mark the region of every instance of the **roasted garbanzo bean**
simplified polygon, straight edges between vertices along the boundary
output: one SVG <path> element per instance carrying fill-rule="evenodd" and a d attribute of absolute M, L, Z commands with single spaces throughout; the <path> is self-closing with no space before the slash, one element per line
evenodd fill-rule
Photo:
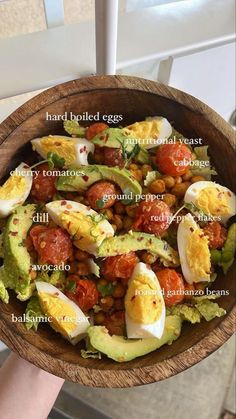
<path fill-rule="evenodd" d="M 179 184 L 177 184 L 171 189 L 171 193 L 176 196 L 179 197 L 183 197 L 186 191 L 191 184 L 190 182 L 183 182 Z"/>
<path fill-rule="evenodd" d="M 156 262 L 157 258 L 157 256 L 147 251 L 144 251 L 142 252 L 140 257 L 143 262 L 150 265 Z"/>
<path fill-rule="evenodd" d="M 163 200 L 169 207 L 173 207 L 171 206 L 175 205 L 176 201 L 176 196 L 172 194 L 165 194 L 163 198 Z"/>
<path fill-rule="evenodd" d="M 179 184 L 182 183 L 182 177 L 181 176 L 177 176 L 173 179 L 175 179 L 175 184 Z"/>
<path fill-rule="evenodd" d="M 123 219 L 123 227 L 125 230 L 129 230 L 131 227 L 133 223 L 133 221 L 131 217 L 127 216 L 126 215 Z"/>
<path fill-rule="evenodd" d="M 101 278 L 100 280 L 99 278 L 98 284 L 101 285 L 107 285 L 108 283 L 109 282 L 105 279 Z"/>
<path fill-rule="evenodd" d="M 138 169 L 136 170 L 130 170 L 131 173 L 134 178 L 139 182 L 142 180 L 143 176 L 142 170 Z"/>
<path fill-rule="evenodd" d="M 144 179 L 147 175 L 147 173 L 153 170 L 151 166 L 146 164 L 144 164 L 141 169 L 142 171 L 142 172 Z"/>
<path fill-rule="evenodd" d="M 117 228 L 117 230 L 121 230 L 123 226 L 123 224 L 122 217 L 120 215 L 116 214 L 115 214 L 112 219 L 113 224 L 115 224 Z"/>
<path fill-rule="evenodd" d="M 126 212 L 129 217 L 134 218 L 136 213 L 137 207 L 137 205 L 135 204 L 133 205 L 127 205 L 125 208 Z"/>
<path fill-rule="evenodd" d="M 31 270 L 30 273 L 30 278 L 33 280 L 35 280 L 37 276 L 37 271 L 35 270 Z"/>
<path fill-rule="evenodd" d="M 99 212 L 102 213 L 105 217 L 106 219 L 110 221 L 111 220 L 113 216 L 113 212 L 112 209 L 108 208 L 110 209 L 104 209 Z"/>
<path fill-rule="evenodd" d="M 132 163 L 128 166 L 129 170 L 131 170 L 135 171 L 135 170 L 139 169 L 139 166 L 136 164 Z"/>
<path fill-rule="evenodd" d="M 76 249 L 75 254 L 74 252 L 75 258 L 75 259 L 79 261 L 83 261 L 88 258 L 89 254 L 85 251 L 79 250 L 81 249 Z"/>
<path fill-rule="evenodd" d="M 121 214 L 125 214 L 125 208 L 124 204 L 123 204 L 120 202 L 116 202 L 114 206 L 114 207 L 116 214 L 121 215 Z"/>
<path fill-rule="evenodd" d="M 117 229 L 117 228 L 116 224 L 112 223 L 114 224 L 111 224 L 114 231 L 115 233 Z"/>
<path fill-rule="evenodd" d="M 204 177 L 199 175 L 200 176 L 195 175 L 197 176 L 192 176 L 190 180 L 192 182 L 190 183 L 195 183 L 200 181 L 204 181 L 206 179 Z"/>
<path fill-rule="evenodd" d="M 76 273 L 81 276 L 85 276 L 89 274 L 90 272 L 89 265 L 84 262 L 78 262 L 77 265 Z"/>
<path fill-rule="evenodd" d="M 113 306 L 114 302 L 114 298 L 111 296 L 105 296 L 107 297 L 102 297 L 99 303 L 100 307 L 105 311 L 109 311 Z"/>
<path fill-rule="evenodd" d="M 114 301 L 114 309 L 118 311 L 121 310 L 125 309 L 124 308 L 124 299 L 122 298 L 116 298 Z"/>
<path fill-rule="evenodd" d="M 115 286 L 114 290 L 112 294 L 113 297 L 116 298 L 122 298 L 125 294 L 126 291 L 124 286 L 119 281 Z"/>
<path fill-rule="evenodd" d="M 162 179 L 164 181 L 166 188 L 171 188 L 175 185 L 175 181 L 174 177 L 166 175 L 167 176 L 163 176 Z"/>
<path fill-rule="evenodd" d="M 97 312 L 99 313 L 94 314 L 94 323 L 97 325 L 103 325 L 105 321 L 106 317 L 104 312 L 102 311 Z"/>
<path fill-rule="evenodd" d="M 154 181 L 149 185 L 149 191 L 154 194 L 156 194 L 163 193 L 165 190 L 165 184 L 164 180 L 160 179 L 158 179 Z"/>
<path fill-rule="evenodd" d="M 188 170 L 182 177 L 183 180 L 186 181 L 190 180 L 190 179 L 193 175 L 191 171 L 192 170 Z"/>

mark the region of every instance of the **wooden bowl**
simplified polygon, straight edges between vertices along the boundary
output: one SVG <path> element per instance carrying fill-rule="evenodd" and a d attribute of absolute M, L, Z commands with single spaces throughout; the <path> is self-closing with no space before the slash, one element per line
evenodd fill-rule
<path fill-rule="evenodd" d="M 163 115 L 174 124 L 175 128 L 189 138 L 202 138 L 209 147 L 209 151 L 214 165 L 219 174 L 220 181 L 231 189 L 235 189 L 236 169 L 233 151 L 234 130 L 218 114 L 197 99 L 185 93 L 158 83 L 132 77 L 105 76 L 101 77 L 90 77 L 69 82 L 53 87 L 30 100 L 9 116 L 0 126 L 0 178 L 2 178 L 21 161 L 30 162 L 31 148 L 29 142 L 32 138 L 50 134 L 63 133 L 62 121 L 45 121 L 45 113 L 61 115 L 67 111 L 79 114 L 87 111 L 92 114 L 98 111 L 102 114 L 123 114 L 125 124 L 140 120 L 149 115 Z M 119 364 L 105 357 L 101 360 L 84 359 L 80 358 L 80 350 L 78 346 L 74 347 L 65 341 L 48 326 L 42 325 L 37 333 L 26 330 L 23 324 L 12 321 L 12 312 L 16 317 L 24 313 L 24 304 L 20 302 L 11 294 L 9 305 L 0 304 L 0 339 L 21 356 L 44 370 L 74 382 L 96 387 L 128 387 L 150 383 L 167 378 L 180 372 L 199 362 L 219 347 L 234 333 L 234 323 L 235 283 L 233 279 L 236 268 L 235 263 L 226 276 L 219 275 L 214 289 L 229 289 L 229 295 L 220 298 L 219 303 L 228 311 L 224 318 L 217 318 L 210 322 L 203 321 L 195 326 L 184 324 L 181 337 L 170 346 L 165 346 L 156 351 L 127 363 Z"/>

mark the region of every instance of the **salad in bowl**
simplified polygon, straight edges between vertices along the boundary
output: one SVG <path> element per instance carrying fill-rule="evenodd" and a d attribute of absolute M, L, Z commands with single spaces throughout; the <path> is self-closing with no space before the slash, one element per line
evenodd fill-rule
<path fill-rule="evenodd" d="M 5 304 L 9 303 L 10 289 L 26 306 L 24 318 L 25 328 L 37 330 L 45 322 L 73 345 L 84 339 L 84 349 L 79 349 L 83 358 L 101 358 L 105 355 L 117 362 L 125 362 L 147 354 L 166 344 L 171 345 L 180 335 L 183 322 L 197 323 L 223 316 L 227 313 L 217 302 L 217 298 L 227 294 L 228 290 L 216 290 L 213 285 L 219 271 L 227 273 L 234 261 L 236 225 L 232 218 L 235 214 L 235 194 L 226 187 L 213 180 L 217 173 L 211 165 L 207 146 L 202 144 L 202 139 L 186 138 L 174 129 L 166 117 L 156 116 L 122 127 L 111 127 L 100 121 L 84 127 L 74 120 L 64 121 L 65 135 L 51 135 L 32 139 L 31 143 L 37 162 L 31 166 L 22 161 L 0 188 L 0 298 Z"/>

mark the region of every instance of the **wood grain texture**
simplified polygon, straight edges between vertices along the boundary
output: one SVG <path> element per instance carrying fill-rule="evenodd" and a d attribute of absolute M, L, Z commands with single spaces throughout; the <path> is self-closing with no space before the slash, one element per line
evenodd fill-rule
<path fill-rule="evenodd" d="M 0 178 L 2 178 L 22 160 L 31 163 L 35 158 L 28 141 L 41 135 L 63 133 L 62 121 L 45 121 L 45 112 L 62 115 L 65 111 L 77 114 L 87 111 L 92 114 L 98 111 L 102 114 L 123 114 L 125 124 L 140 120 L 147 116 L 160 114 L 168 118 L 177 130 L 190 138 L 203 138 L 205 144 L 209 144 L 209 149 L 212 160 L 218 172 L 220 182 L 235 190 L 236 169 L 234 153 L 235 141 L 235 132 L 222 118 L 206 105 L 188 94 L 157 83 L 133 77 L 109 76 L 94 76 L 65 83 L 48 90 L 37 96 L 19 108 L 0 125 Z M 173 345 L 163 347 L 153 353 L 124 364 L 115 363 L 105 357 L 101 360 L 81 359 L 80 354 L 80 344 L 74 347 L 64 340 L 49 327 L 45 325 L 40 326 L 39 332 L 27 331 L 22 323 L 12 322 L 12 313 L 18 316 L 22 315 L 26 307 L 11 294 L 10 305 L 0 304 L 0 338 L 14 351 L 36 365 L 52 373 L 72 381 L 95 387 L 129 387 L 158 381 L 179 373 L 200 361 L 222 345 L 234 333 L 235 317 L 235 279 L 236 263 L 225 278 L 220 272 L 215 285 L 215 289 L 229 289 L 229 296 L 220 297 L 219 303 L 226 309 L 228 314 L 223 318 L 217 318 L 208 323 L 204 321 L 194 326 L 185 323 L 181 336 Z"/>

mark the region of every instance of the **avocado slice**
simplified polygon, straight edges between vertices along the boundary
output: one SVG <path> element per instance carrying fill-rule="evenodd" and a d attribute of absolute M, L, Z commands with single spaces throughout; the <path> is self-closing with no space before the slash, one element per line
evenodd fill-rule
<path fill-rule="evenodd" d="M 92 346 L 99 351 L 105 354 L 110 358 L 118 362 L 125 362 L 133 360 L 137 357 L 145 355 L 157 349 L 166 344 L 170 345 L 174 341 L 180 336 L 182 322 L 180 316 L 172 315 L 166 317 L 165 328 L 162 336 L 160 339 L 156 338 L 138 339 L 127 339 L 123 337 L 114 335 L 113 336 L 109 335 L 108 330 L 103 326 L 90 326 L 88 329 L 88 335 Z"/>
<path fill-rule="evenodd" d="M 234 257 L 236 249 L 236 223 L 233 223 L 229 228 L 226 240 L 224 245 L 222 249 L 221 258 L 221 259 L 219 264 L 222 268 L 225 275 L 233 263 L 234 261 Z"/>
<path fill-rule="evenodd" d="M 135 141 L 133 145 L 131 140 L 130 142 L 131 137 L 126 134 L 122 128 L 107 128 L 95 136 L 91 141 L 93 144 L 101 147 L 118 148 L 125 148 L 126 152 L 131 152 L 135 144 Z"/>
<path fill-rule="evenodd" d="M 61 191 L 84 191 L 88 189 L 92 184 L 100 180 L 105 179 L 112 181 L 117 184 L 118 184 L 124 194 L 129 198 L 121 202 L 125 203 L 129 203 L 134 200 L 136 196 L 142 194 L 142 186 L 138 183 L 127 169 L 120 169 L 117 167 L 110 167 L 103 165 L 89 165 L 87 166 L 81 166 L 80 170 L 84 174 L 69 176 L 60 176 L 56 183 L 56 188 Z"/>
<path fill-rule="evenodd" d="M 31 265 L 30 256 L 24 244 L 24 241 L 33 222 L 32 216 L 36 210 L 36 205 L 30 204 L 25 206 L 18 206 L 13 214 L 10 216 L 5 229 L 3 237 L 4 257 L 4 270 L 3 281 L 5 286 L 15 290 L 18 295 L 17 297 L 22 301 L 24 301 L 30 297 L 34 288 L 31 283 L 30 270 Z"/>
<path fill-rule="evenodd" d="M 165 241 L 151 234 L 140 232 L 135 232 L 131 231 L 128 233 L 123 235 L 111 237 L 104 240 L 100 246 L 98 250 L 98 256 L 101 257 L 114 256 L 132 251 L 147 250 L 154 254 L 158 255 L 162 259 L 165 266 L 179 266 L 179 260 L 177 252 Z"/>

